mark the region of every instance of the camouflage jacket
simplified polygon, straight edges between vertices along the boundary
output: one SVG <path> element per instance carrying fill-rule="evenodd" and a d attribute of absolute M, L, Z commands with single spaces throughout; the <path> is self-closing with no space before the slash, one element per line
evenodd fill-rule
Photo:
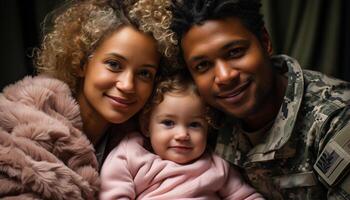
<path fill-rule="evenodd" d="M 328 77 L 320 73 L 307 70 L 302 70 L 296 60 L 287 56 L 281 55 L 272 57 L 273 67 L 288 68 L 288 72 L 284 75 L 289 78 L 284 101 L 271 127 L 265 131 L 266 137 L 263 143 L 251 147 L 237 124 L 240 124 L 232 118 L 228 118 L 227 123 L 219 132 L 216 148 L 216 152 L 230 162 L 239 166 L 245 170 L 251 183 L 255 187 L 269 199 L 300 199 L 304 200 L 327 199 L 350 199 L 347 193 L 337 187 L 331 189 L 321 182 L 319 177 L 313 168 L 314 163 L 329 140 L 350 121 L 350 83 Z"/>

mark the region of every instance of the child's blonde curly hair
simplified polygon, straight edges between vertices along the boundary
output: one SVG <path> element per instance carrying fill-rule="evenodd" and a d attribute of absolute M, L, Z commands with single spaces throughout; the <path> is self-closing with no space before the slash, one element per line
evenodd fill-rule
<path fill-rule="evenodd" d="M 36 57 L 35 62 L 38 72 L 47 74 L 57 78 L 67 83 L 74 94 L 78 91 L 80 79 L 78 73 L 93 52 L 105 38 L 122 25 L 131 25 L 143 32 L 151 34 L 157 41 L 160 53 L 167 59 L 173 58 L 176 47 L 176 42 L 173 38 L 173 34 L 169 29 L 171 17 L 169 11 L 165 11 L 166 8 L 161 4 L 168 1 L 162 0 L 124 0 L 69 0 L 63 5 L 48 15 L 44 23 L 44 35 L 40 49 L 36 49 Z M 169 2 L 164 5 L 169 5 Z"/>

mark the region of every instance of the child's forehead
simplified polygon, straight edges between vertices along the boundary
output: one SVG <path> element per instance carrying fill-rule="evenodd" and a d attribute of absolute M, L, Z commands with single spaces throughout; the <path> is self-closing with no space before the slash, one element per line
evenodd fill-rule
<path fill-rule="evenodd" d="M 195 92 L 188 89 L 187 90 L 179 91 L 171 91 L 167 92 L 163 95 L 163 99 L 167 98 L 168 97 L 174 97 L 179 101 L 180 101 L 186 97 L 194 99 L 198 99 L 203 105 L 203 102 L 200 96 L 196 93 Z"/>
<path fill-rule="evenodd" d="M 192 98 L 185 98 L 187 99 L 180 98 L 176 98 L 181 96 L 172 96 L 174 97 L 169 96 L 170 98 L 166 100 L 157 106 L 156 106 L 151 115 L 151 116 L 155 117 L 154 119 L 166 117 L 168 118 L 168 117 L 176 119 L 187 120 L 187 121 L 197 119 L 199 118 L 204 119 L 206 118 L 206 107 L 200 102 Z M 186 100 L 190 100 L 191 101 L 186 101 Z"/>
<path fill-rule="evenodd" d="M 206 105 L 200 97 L 196 93 L 188 91 L 189 92 L 180 92 L 182 93 L 176 92 L 169 92 L 165 94 L 164 95 L 161 102 L 157 105 L 155 105 L 155 110 L 159 110 L 157 111 L 163 110 L 163 112 L 172 112 L 177 111 L 188 112 L 186 111 L 192 112 L 194 111 L 203 113 L 203 112 L 206 107 Z M 184 108 L 188 109 L 186 110 L 182 109 Z M 170 108 L 172 109 L 167 109 Z"/>

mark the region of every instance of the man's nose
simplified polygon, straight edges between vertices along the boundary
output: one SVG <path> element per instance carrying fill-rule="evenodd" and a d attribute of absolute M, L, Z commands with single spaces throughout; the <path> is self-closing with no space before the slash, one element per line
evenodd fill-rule
<path fill-rule="evenodd" d="M 239 77 L 239 71 L 230 65 L 227 61 L 223 60 L 217 60 L 215 64 L 215 83 L 219 85 L 225 85 L 231 83 L 233 79 Z"/>

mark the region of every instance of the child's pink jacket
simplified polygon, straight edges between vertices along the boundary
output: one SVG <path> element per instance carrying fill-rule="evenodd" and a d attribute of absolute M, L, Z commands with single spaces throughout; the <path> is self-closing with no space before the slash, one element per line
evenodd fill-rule
<path fill-rule="evenodd" d="M 123 199 L 137 199 L 168 200 L 193 199 L 200 200 L 231 199 L 237 200 L 244 199 L 248 200 L 257 199 L 263 199 L 261 195 L 243 181 L 239 173 L 235 170 L 225 161 L 221 158 L 215 155 L 204 154 L 200 159 L 190 164 L 182 165 L 167 160 L 163 160 L 143 147 L 144 138 L 138 133 L 132 133 L 125 137 L 121 142 L 108 156 L 102 167 L 101 176 L 101 187 L 100 200 Z"/>

